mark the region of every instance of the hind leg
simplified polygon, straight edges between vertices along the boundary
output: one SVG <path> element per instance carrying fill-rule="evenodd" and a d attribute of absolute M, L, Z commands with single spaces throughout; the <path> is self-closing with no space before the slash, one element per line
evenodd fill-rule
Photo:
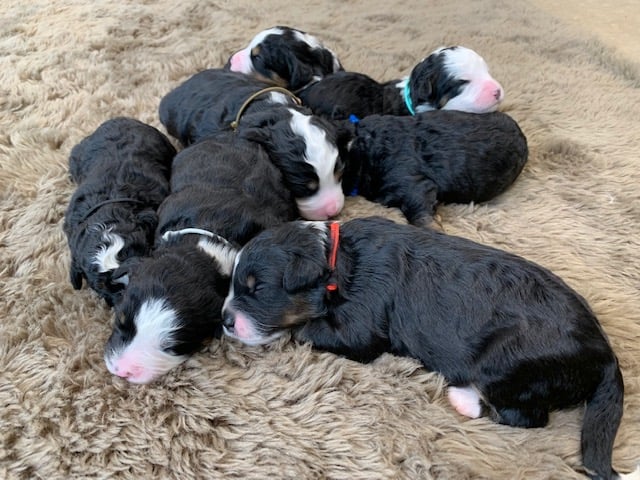
<path fill-rule="evenodd" d="M 449 386 L 447 393 L 449 401 L 459 414 L 472 418 L 479 418 L 482 414 L 482 403 L 479 395 L 475 389 L 469 386 L 465 387 L 457 387 Z"/>

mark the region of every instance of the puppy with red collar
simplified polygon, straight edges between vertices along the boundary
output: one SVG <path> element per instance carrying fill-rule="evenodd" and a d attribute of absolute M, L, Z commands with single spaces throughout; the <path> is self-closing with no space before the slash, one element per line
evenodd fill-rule
<path fill-rule="evenodd" d="M 269 343 L 291 330 L 296 339 L 361 362 L 369 362 L 385 352 L 417 359 L 429 370 L 441 373 L 449 383 L 448 398 L 459 414 L 474 418 L 487 415 L 496 422 L 519 427 L 543 427 L 548 423 L 550 411 L 586 404 L 581 440 L 584 469 L 593 479 L 619 479 L 611 464 L 613 443 L 622 417 L 623 381 L 617 359 L 598 321 L 585 300 L 550 271 L 520 257 L 458 237 L 374 217 L 356 219 L 343 224 L 319 222 L 292 222 L 264 231 L 245 245 L 236 257 L 230 290 L 222 311 L 225 334 L 251 345 Z"/>

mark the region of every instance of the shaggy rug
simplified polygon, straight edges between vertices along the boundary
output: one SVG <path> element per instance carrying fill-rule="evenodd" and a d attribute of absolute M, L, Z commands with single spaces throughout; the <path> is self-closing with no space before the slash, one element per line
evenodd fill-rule
<path fill-rule="evenodd" d="M 402 77 L 431 50 L 446 44 L 463 44 L 481 53 L 507 92 L 501 109 L 518 121 L 529 140 L 530 160 L 519 179 L 503 196 L 483 205 L 450 205 L 439 209 L 445 231 L 520 254 L 553 270 L 586 298 L 598 316 L 618 356 L 626 383 L 625 411 L 613 454 L 616 469 L 628 473 L 640 460 L 640 165 L 640 66 L 623 60 L 593 38 L 586 38 L 523 1 L 477 0 L 438 2 L 369 0 L 315 2 L 218 0 L 92 2 L 87 0 L 3 0 L 0 18 L 0 477 L 7 479 L 131 478 L 308 479 L 580 479 L 579 437 L 583 408 L 553 413 L 547 428 L 526 430 L 460 417 L 447 402 L 443 380 L 411 360 L 386 355 L 366 366 L 285 340 L 268 347 L 247 347 L 226 339 L 215 342 L 154 384 L 136 386 L 107 373 L 102 350 L 110 332 L 111 310 L 88 289 L 74 291 L 68 279 L 69 254 L 62 228 L 63 214 L 74 187 L 67 174 L 69 149 L 108 118 L 124 114 L 161 128 L 156 110 L 163 95 L 198 70 L 219 66 L 261 29 L 280 24 L 295 26 L 318 36 L 338 54 L 347 69 L 361 71 L 381 80 Z M 355 198 L 348 200 L 342 219 L 378 213 L 403 221 L 398 212 Z"/>

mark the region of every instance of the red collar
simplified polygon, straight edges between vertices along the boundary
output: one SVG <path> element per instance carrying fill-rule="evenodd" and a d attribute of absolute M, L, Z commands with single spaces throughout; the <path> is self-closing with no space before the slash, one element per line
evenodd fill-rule
<path fill-rule="evenodd" d="M 333 275 L 336 264 L 337 255 L 339 239 L 340 232 L 339 227 L 340 227 L 338 222 L 331 222 L 330 225 L 330 232 L 331 248 L 329 258 L 329 266 Z M 326 286 L 327 291 L 331 292 L 336 291 L 338 287 L 334 278 Z"/>

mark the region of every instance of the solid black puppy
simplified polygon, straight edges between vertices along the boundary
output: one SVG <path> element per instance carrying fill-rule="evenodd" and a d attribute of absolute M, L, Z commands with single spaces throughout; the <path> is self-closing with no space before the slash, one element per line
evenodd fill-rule
<path fill-rule="evenodd" d="M 297 98 L 285 90 L 262 83 L 244 75 L 218 69 L 210 69 L 196 74 L 165 96 L 160 103 L 160 117 L 167 130 L 185 145 L 193 144 L 208 136 L 224 131 L 230 132 L 234 123 L 236 136 L 256 142 L 266 149 L 272 162 L 282 171 L 286 187 L 294 194 L 301 216 L 313 220 L 323 220 L 338 214 L 343 207 L 344 197 L 341 187 L 342 162 L 338 154 L 343 137 L 337 135 L 336 128 L 326 120 L 312 115 L 310 110 L 297 105 Z"/>
<path fill-rule="evenodd" d="M 335 53 L 324 45 L 315 37 L 303 31 L 285 26 L 277 26 L 262 31 L 255 35 L 247 47 L 235 53 L 230 57 L 225 69 L 249 75 L 264 81 L 297 91 L 325 76 L 342 70 L 341 64 Z"/>
<path fill-rule="evenodd" d="M 204 342 L 221 334 L 221 307 L 228 290 L 229 279 L 236 251 L 234 245 L 243 244 L 264 228 L 297 218 L 297 213 L 292 196 L 283 184 L 282 176 L 259 145 L 227 134 L 204 140 L 181 151 L 174 160 L 171 181 L 171 193 L 158 209 L 157 247 L 151 256 L 130 268 L 130 281 L 116 310 L 114 329 L 105 349 L 105 362 L 110 372 L 136 383 L 146 383 L 165 373 L 202 347 Z"/>
<path fill-rule="evenodd" d="M 622 414 L 623 382 L 616 358 L 601 327 L 584 299 L 550 271 L 515 255 L 464 239 L 375 217 L 358 219 L 336 226 L 321 222 L 292 222 L 261 232 L 239 252 L 234 269 L 231 288 L 223 309 L 224 332 L 248 344 L 268 343 L 293 328 L 296 339 L 365 363 L 386 352 L 418 359 L 427 369 L 441 373 L 449 384 L 449 399 L 459 413 L 474 418 L 486 413 L 497 422 L 520 427 L 542 427 L 548 423 L 549 411 L 586 403 L 582 433 L 583 464 L 592 478 L 611 479 L 616 475 L 611 466 L 612 448 Z"/>
<path fill-rule="evenodd" d="M 147 255 L 151 247 L 157 221 L 156 210 L 169 192 L 169 176 L 172 160 L 176 152 L 167 138 L 155 128 L 131 118 L 119 117 L 105 122 L 72 149 L 69 160 L 69 169 L 72 179 L 80 183 L 71 198 L 65 214 L 64 229 L 71 252 L 70 280 L 75 289 L 81 289 L 84 277 L 90 286 L 111 306 L 116 302 L 127 281 L 126 277 L 112 275 L 123 261 L 131 257 Z"/>
<path fill-rule="evenodd" d="M 381 83 L 362 73 L 341 71 L 324 77 L 316 82 L 297 92 L 304 105 L 310 107 L 314 114 L 334 120 L 347 119 L 351 115 L 361 118 L 374 114 L 395 115 L 408 115 L 438 109 L 460 110 L 475 113 L 484 113 L 495 111 L 504 98 L 504 89 L 490 74 L 486 63 L 482 57 L 472 50 L 461 46 L 452 46 L 435 50 L 413 68 L 409 76 Z"/>
<path fill-rule="evenodd" d="M 400 208 L 410 223 L 423 226 L 430 224 L 438 202 L 447 203 L 483 202 L 491 199 L 503 192 L 513 183 L 522 170 L 528 158 L 527 140 L 517 123 L 509 116 L 500 112 L 477 114 L 455 111 L 438 110 L 411 116 L 369 116 L 355 123 L 355 136 L 341 156 L 346 160 L 342 186 L 346 193 L 356 193 L 383 205 Z"/>

